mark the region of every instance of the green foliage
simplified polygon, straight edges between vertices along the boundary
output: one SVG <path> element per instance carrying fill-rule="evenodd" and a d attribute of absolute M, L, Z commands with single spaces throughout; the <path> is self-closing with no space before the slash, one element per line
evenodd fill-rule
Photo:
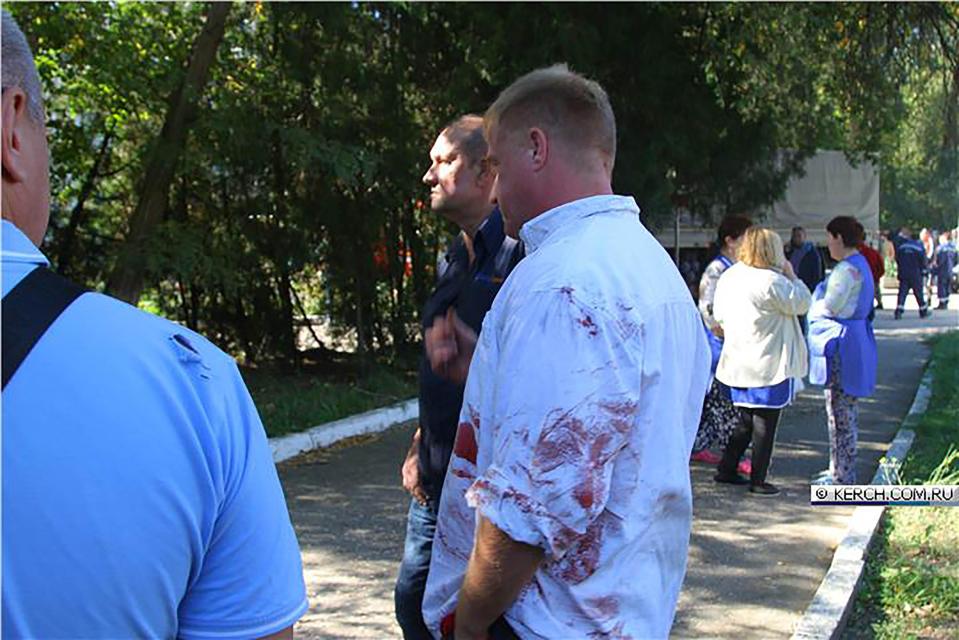
<path fill-rule="evenodd" d="M 959 509 L 949 507 L 929 508 L 909 508 L 901 507 L 888 510 L 878 539 L 867 563 L 863 585 L 846 638 L 953 638 L 959 630 Z M 905 484 L 959 484 L 959 333 L 954 332 L 935 340 L 932 366 L 934 383 L 929 408 L 916 428 L 916 438 L 904 465 L 901 476 Z"/>
<path fill-rule="evenodd" d="M 885 207 L 892 212 L 955 211 L 955 109 L 949 110 L 959 20 L 955 4 L 863 4 L 615 3 L 598 8 L 589 3 L 251 3 L 235 5 L 168 197 L 165 218 L 144 249 L 149 307 L 198 329 L 246 360 L 298 361 L 296 328 L 308 316 L 329 321 L 333 337 L 350 334 L 367 362 L 376 353 L 399 353 L 418 338 L 417 314 L 431 287 L 437 258 L 454 230 L 422 205 L 427 152 L 441 125 L 463 112 L 481 112 L 517 75 L 559 61 L 600 81 L 609 92 L 619 122 L 615 190 L 635 196 L 650 227 L 667 221 L 678 204 L 708 219 L 774 201 L 806 156 L 819 148 L 841 148 L 852 157 L 881 156 Z M 47 90 L 54 193 L 52 225 L 45 249 L 58 268 L 94 287 L 101 287 L 121 251 L 148 157 L 203 20 L 202 3 L 17 3 L 8 6 L 31 40 Z"/>
<path fill-rule="evenodd" d="M 405 400 L 415 395 L 415 382 L 410 374 L 399 372 L 383 365 L 377 365 L 361 376 L 355 367 L 340 368 L 335 372 L 310 369 L 295 373 L 280 373 L 270 370 L 248 369 L 244 371 L 244 377 L 253 397 L 269 437 L 273 437 L 304 430 L 325 423 Z"/>

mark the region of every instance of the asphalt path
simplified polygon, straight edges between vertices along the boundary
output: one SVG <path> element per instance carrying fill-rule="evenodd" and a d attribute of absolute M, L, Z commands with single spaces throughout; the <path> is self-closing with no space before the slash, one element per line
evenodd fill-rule
<path fill-rule="evenodd" d="M 744 639 L 788 638 L 830 565 L 833 551 L 845 532 L 852 508 L 809 506 L 809 477 L 829 465 L 826 422 L 821 389 L 808 389 L 783 414 L 769 479 L 784 490 L 778 497 L 762 498 L 749 495 L 743 488 L 714 484 L 710 467 L 693 464 L 694 518 L 687 573 L 672 634 L 676 638 L 712 637 Z M 392 589 L 402 552 L 408 499 L 400 487 L 399 468 L 415 425 L 410 424 L 280 464 L 280 472 L 302 551 L 311 608 L 295 628 L 298 638 L 396 638 L 400 634 L 393 618 Z M 878 389 L 874 397 L 862 401 L 857 473 L 867 483 L 910 406 L 929 353 L 922 339 L 932 331 L 959 327 L 957 311 L 938 312 L 931 320 L 920 321 L 914 309 L 902 320 L 893 322 L 890 311 L 880 312 L 875 324 L 879 349 Z"/>

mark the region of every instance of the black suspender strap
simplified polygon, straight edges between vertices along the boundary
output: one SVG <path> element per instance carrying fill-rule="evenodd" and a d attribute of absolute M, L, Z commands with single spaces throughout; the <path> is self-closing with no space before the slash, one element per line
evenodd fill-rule
<path fill-rule="evenodd" d="M 2 388 L 4 388 L 38 341 L 62 313 L 76 298 L 85 293 L 85 289 L 41 266 L 35 269 L 22 279 L 2 300 Z"/>

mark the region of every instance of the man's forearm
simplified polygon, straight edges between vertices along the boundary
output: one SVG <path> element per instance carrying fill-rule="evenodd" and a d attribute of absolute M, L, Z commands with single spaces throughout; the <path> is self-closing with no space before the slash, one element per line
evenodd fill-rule
<path fill-rule="evenodd" d="M 486 638 L 486 631 L 495 620 L 515 601 L 521 590 L 533 577 L 544 556 L 541 548 L 514 541 L 483 516 L 480 516 L 473 550 L 459 595 L 456 617 L 456 639 Z"/>

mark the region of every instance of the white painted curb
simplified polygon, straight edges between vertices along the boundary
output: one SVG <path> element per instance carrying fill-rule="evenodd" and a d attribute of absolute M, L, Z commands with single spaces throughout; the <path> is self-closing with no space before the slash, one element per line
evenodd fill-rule
<path fill-rule="evenodd" d="M 351 416 L 340 420 L 319 425 L 304 432 L 268 439 L 275 463 L 280 463 L 302 453 L 315 449 L 327 447 L 343 439 L 360 435 L 380 432 L 401 423 L 418 418 L 418 398 L 414 398 L 386 407 Z"/>
<path fill-rule="evenodd" d="M 835 551 L 832 563 L 806 611 L 798 623 L 792 636 L 792 640 L 832 640 L 838 638 L 843 631 L 862 577 L 869 547 L 885 510 L 885 506 L 860 506 L 855 509 L 845 535 Z M 911 407 L 886 453 L 886 458 L 901 462 L 907 454 L 916 436 L 911 428 L 926 410 L 931 396 L 932 372 L 928 368 L 922 378 Z M 886 466 L 880 465 L 870 484 L 892 484 L 898 481 Z"/>

